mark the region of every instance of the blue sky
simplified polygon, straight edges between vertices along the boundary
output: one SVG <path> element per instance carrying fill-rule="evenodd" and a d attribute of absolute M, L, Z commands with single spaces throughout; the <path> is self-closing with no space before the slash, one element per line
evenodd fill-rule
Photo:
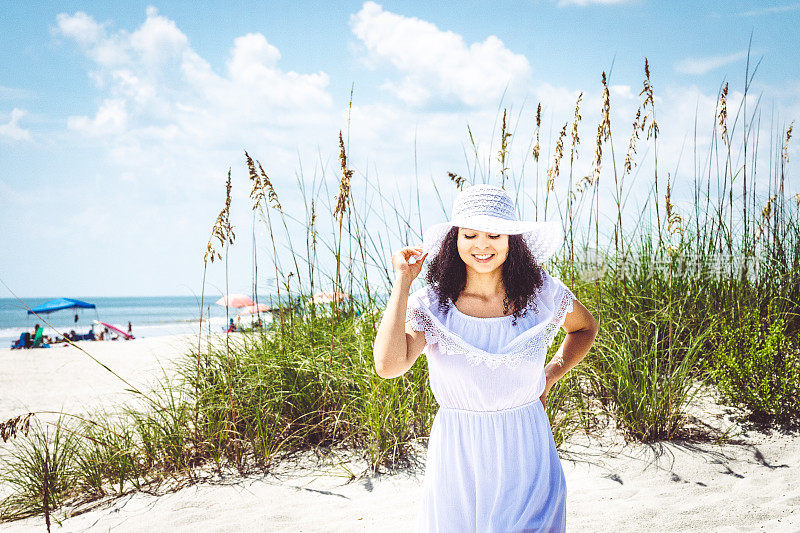
<path fill-rule="evenodd" d="M 360 174 L 369 173 L 387 190 L 403 190 L 415 175 L 445 184 L 447 169 L 467 174 L 464 153 L 468 123 L 487 151 L 502 94 L 516 117 L 520 149 L 530 143 L 532 113 L 538 101 L 543 102 L 542 157 L 549 157 L 557 130 L 570 118 L 578 92 L 583 91 L 581 165 L 588 165 L 599 111 L 600 73 L 611 69 L 613 129 L 623 148 L 639 97 L 644 56 L 650 62 L 662 135 L 658 161 L 682 174 L 691 172 L 681 151 L 698 110 L 709 135 L 718 91 L 729 80 L 732 102 L 741 97 L 748 43 L 752 31 L 751 63 L 761 60 L 751 93 L 761 97 L 762 121 L 786 124 L 800 116 L 800 31 L 800 2 L 741 2 L 565 1 L 521 2 L 102 2 L 55 2 L 5 5 L 0 20 L 0 219 L 4 233 L 0 277 L 19 296 L 181 295 L 199 291 L 206 239 L 221 204 L 225 175 L 232 166 L 234 179 L 234 220 L 240 240 L 231 251 L 232 290 L 249 292 L 250 264 L 248 185 L 242 152 L 245 148 L 265 164 L 286 205 L 302 209 L 295 184 L 301 162 L 307 179 L 317 171 L 335 194 L 336 136 L 346 125 L 348 95 L 354 86 L 350 144 L 350 163 Z M 271 248 L 261 227 L 257 242 L 263 265 L 270 261 Z M 442 212 L 423 202 L 425 223 L 440 221 Z M 208 283 L 219 289 L 225 282 L 215 264 Z M 795 172 L 789 176 L 791 193 L 800 189 Z"/>

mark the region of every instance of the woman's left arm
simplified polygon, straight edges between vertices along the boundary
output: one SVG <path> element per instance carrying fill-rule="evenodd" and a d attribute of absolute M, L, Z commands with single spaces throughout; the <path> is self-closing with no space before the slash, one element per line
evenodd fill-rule
<path fill-rule="evenodd" d="M 549 363 L 545 366 L 546 386 L 541 398 L 544 405 L 546 396 L 552 386 L 572 368 L 578 364 L 586 355 L 590 349 L 599 330 L 598 322 L 588 310 L 578 300 L 574 298 L 572 311 L 566 315 L 562 328 L 567 332 L 566 337 Z"/>

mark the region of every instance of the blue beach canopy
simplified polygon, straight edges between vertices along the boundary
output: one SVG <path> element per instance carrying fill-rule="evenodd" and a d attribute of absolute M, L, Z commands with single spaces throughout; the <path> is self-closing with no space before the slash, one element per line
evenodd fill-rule
<path fill-rule="evenodd" d="M 27 311 L 28 315 L 35 313 L 40 314 L 45 314 L 64 309 L 91 308 L 96 308 L 95 304 L 93 304 L 78 300 L 66 298 L 59 298 L 57 299 L 51 300 L 37 307 Z"/>

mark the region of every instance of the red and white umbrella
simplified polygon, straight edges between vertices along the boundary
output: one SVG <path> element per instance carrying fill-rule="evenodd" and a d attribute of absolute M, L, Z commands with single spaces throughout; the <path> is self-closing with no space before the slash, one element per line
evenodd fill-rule
<path fill-rule="evenodd" d="M 215 303 L 222 306 L 240 308 L 255 305 L 255 304 L 251 298 L 243 294 L 230 294 L 226 296 L 219 299 Z"/>
<path fill-rule="evenodd" d="M 307 300 L 316 304 L 329 303 L 333 302 L 335 300 L 339 301 L 342 300 L 346 300 L 350 298 L 348 294 L 341 292 L 334 293 L 330 291 L 325 291 L 316 293 Z"/>
<path fill-rule="evenodd" d="M 271 308 L 267 305 L 262 303 L 258 303 L 260 304 L 247 306 L 240 309 L 240 315 L 248 315 L 253 314 L 259 312 L 269 312 Z"/>

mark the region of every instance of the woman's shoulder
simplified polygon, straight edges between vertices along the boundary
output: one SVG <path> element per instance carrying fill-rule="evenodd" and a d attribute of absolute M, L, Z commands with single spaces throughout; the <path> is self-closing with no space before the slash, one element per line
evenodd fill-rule
<path fill-rule="evenodd" d="M 438 294 L 433 286 L 428 284 L 421 287 L 412 292 L 409 296 L 409 302 L 418 305 L 430 306 L 431 302 L 438 302 Z"/>

